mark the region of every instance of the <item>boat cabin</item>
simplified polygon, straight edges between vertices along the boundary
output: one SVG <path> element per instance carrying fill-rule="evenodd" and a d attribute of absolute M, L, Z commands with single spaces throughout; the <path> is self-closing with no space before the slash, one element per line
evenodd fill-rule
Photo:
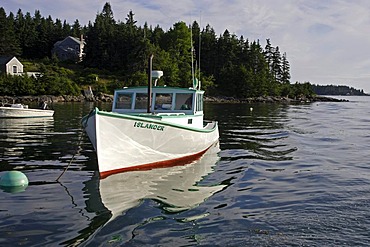
<path fill-rule="evenodd" d="M 192 89 L 173 88 L 171 87 L 160 86 L 152 88 L 152 98 L 150 106 L 150 113 L 154 114 L 161 113 L 182 113 L 188 115 L 194 115 L 203 114 L 203 91 Z M 115 91 L 112 112 L 131 114 L 132 113 L 145 113 L 148 109 L 148 96 L 147 87 L 135 87 L 133 88 L 125 88 Z"/>
<path fill-rule="evenodd" d="M 152 97 L 150 106 L 148 112 L 148 87 L 142 86 L 144 87 L 123 88 L 115 91 L 113 104 L 112 108 L 112 112 L 123 114 L 139 115 L 145 117 L 158 118 L 163 121 L 176 122 L 180 124 L 185 124 L 201 126 L 203 123 L 203 97 L 204 91 L 194 89 L 178 88 L 162 86 L 156 86 L 152 87 Z"/>

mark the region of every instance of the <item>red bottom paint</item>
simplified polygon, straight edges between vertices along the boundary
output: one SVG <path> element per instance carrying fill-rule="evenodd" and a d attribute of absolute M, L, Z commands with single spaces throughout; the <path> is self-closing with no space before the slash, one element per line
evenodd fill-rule
<path fill-rule="evenodd" d="M 179 158 L 168 160 L 162 161 L 146 164 L 135 166 L 122 168 L 103 172 L 100 172 L 100 178 L 102 179 L 107 177 L 113 174 L 124 172 L 132 171 L 145 170 L 150 170 L 156 168 L 160 168 L 177 166 L 184 165 L 188 164 L 201 158 L 204 153 L 214 144 L 211 145 L 211 146 L 204 150 L 198 153 L 191 155 Z"/>

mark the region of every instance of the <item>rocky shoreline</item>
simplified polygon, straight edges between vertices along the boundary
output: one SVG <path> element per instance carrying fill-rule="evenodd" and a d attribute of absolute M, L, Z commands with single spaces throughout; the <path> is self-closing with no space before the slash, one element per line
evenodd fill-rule
<path fill-rule="evenodd" d="M 231 97 L 205 97 L 204 101 L 208 102 L 225 103 L 279 103 L 294 104 L 303 103 L 324 102 L 347 102 L 350 100 L 343 99 L 339 99 L 330 97 L 320 96 L 312 96 L 308 97 L 304 96 L 296 98 L 281 97 L 275 96 L 259 96 L 261 97 L 246 98 L 242 99 L 238 99 Z"/>
<path fill-rule="evenodd" d="M 348 102 L 348 100 L 322 96 L 317 96 L 307 97 L 303 96 L 298 98 L 278 97 L 274 96 L 263 96 L 251 98 L 237 99 L 238 98 L 220 96 L 216 97 L 209 96 L 205 96 L 204 99 L 205 102 L 222 103 L 280 103 L 293 104 L 302 103 L 325 102 Z M 113 102 L 113 95 L 100 93 L 93 97 L 85 97 L 84 95 L 74 96 L 67 95 L 59 96 L 46 95 L 36 96 L 0 96 L 0 101 L 2 104 L 9 103 L 33 103 L 46 102 L 50 103 L 63 102 Z"/>

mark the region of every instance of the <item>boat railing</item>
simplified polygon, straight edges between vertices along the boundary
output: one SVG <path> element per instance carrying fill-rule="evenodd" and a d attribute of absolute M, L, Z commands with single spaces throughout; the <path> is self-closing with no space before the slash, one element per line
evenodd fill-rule
<path fill-rule="evenodd" d="M 185 113 L 181 112 L 177 113 L 156 113 L 157 116 L 178 116 L 185 115 Z"/>
<path fill-rule="evenodd" d="M 203 125 L 204 127 L 202 128 L 207 129 L 213 129 L 214 127 L 217 123 L 216 121 L 203 121 Z"/>
<path fill-rule="evenodd" d="M 24 105 L 19 103 L 15 104 L 11 104 L 11 107 L 14 108 L 28 109 L 28 105 Z"/>

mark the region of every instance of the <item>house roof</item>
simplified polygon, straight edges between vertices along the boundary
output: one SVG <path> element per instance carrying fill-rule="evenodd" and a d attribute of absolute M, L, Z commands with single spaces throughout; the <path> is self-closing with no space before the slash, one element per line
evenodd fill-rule
<path fill-rule="evenodd" d="M 70 38 L 76 42 L 76 43 L 80 43 L 81 41 L 77 38 L 70 36 L 68 37 Z"/>
<path fill-rule="evenodd" d="M 82 41 L 77 38 L 70 36 L 68 36 L 62 40 L 58 41 L 54 44 L 54 46 L 58 46 L 64 43 L 64 42 L 68 42 L 70 40 L 78 44 L 82 43 L 80 42 Z"/>
<path fill-rule="evenodd" d="M 13 58 L 15 57 L 13 56 L 0 56 L 0 63 L 1 65 L 6 64 Z"/>

